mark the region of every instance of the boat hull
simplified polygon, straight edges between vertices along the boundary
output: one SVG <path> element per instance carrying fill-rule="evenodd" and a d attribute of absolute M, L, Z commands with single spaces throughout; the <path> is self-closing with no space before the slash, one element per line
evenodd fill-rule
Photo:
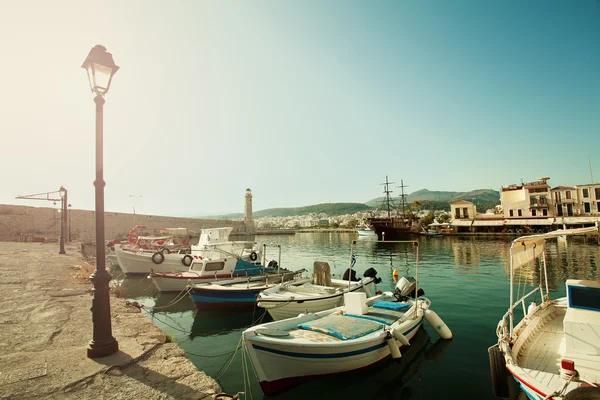
<path fill-rule="evenodd" d="M 334 308 L 343 305 L 343 295 L 349 291 L 345 290 L 335 294 L 312 298 L 300 298 L 292 293 L 289 296 L 293 296 L 297 299 L 292 301 L 291 297 L 281 297 L 277 299 L 270 299 L 262 294 L 259 296 L 257 305 L 267 310 L 271 316 L 275 321 L 295 317 L 302 313 L 314 313 Z M 364 284 L 352 286 L 350 292 L 364 291 Z M 365 285 L 370 286 L 374 285 L 371 280 Z"/>
<path fill-rule="evenodd" d="M 296 301 L 259 301 L 257 305 L 266 309 L 274 320 L 280 320 L 295 317 L 302 313 L 317 312 L 326 310 L 340 306 L 343 302 L 343 292 L 338 295 L 332 296 L 328 298 Z"/>
<path fill-rule="evenodd" d="M 417 233 L 413 232 L 410 226 L 406 225 L 400 218 L 395 218 L 374 218 L 370 220 L 371 228 L 376 234 L 378 240 L 407 240 Z"/>
<path fill-rule="evenodd" d="M 157 264 L 152 261 L 152 255 L 155 253 L 145 252 L 138 252 L 136 253 L 119 249 L 116 249 L 115 252 L 119 266 L 123 272 L 129 276 L 142 275 L 146 275 L 153 271 L 166 273 L 171 272 L 183 272 L 189 270 L 189 266 L 185 266 L 182 261 L 184 254 L 163 254 L 164 258 L 163 263 Z"/>
<path fill-rule="evenodd" d="M 256 299 L 261 290 L 265 290 L 265 287 L 260 287 L 258 288 L 254 288 L 222 291 L 220 290 L 197 290 L 195 289 L 190 292 L 190 295 L 195 304 L 197 309 L 202 310 L 220 308 L 237 308 L 252 307 L 256 304 Z"/>
<path fill-rule="evenodd" d="M 243 333 L 245 347 L 258 378 L 261 388 L 266 395 L 274 395 L 282 392 L 304 381 L 315 378 L 365 369 L 390 358 L 391 354 L 384 331 L 375 338 L 334 342 L 335 346 L 331 343 L 297 342 L 292 343 L 287 339 L 271 340 L 266 340 L 262 337 L 254 334 L 251 328 Z M 415 334 L 423 321 L 422 317 L 411 321 L 403 327 L 402 332 L 409 341 Z"/>

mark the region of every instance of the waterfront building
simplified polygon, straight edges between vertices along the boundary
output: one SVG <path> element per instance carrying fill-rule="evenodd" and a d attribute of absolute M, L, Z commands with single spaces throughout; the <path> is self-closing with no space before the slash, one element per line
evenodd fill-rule
<path fill-rule="evenodd" d="M 513 234 L 541 233 L 556 229 L 592 226 L 600 222 L 600 184 L 589 184 L 573 186 L 558 186 L 551 189 L 547 182 L 550 178 L 544 177 L 531 182 L 510 185 L 506 187 L 502 187 L 500 193 L 500 206 L 496 208 L 494 213 L 478 214 L 474 203 L 463 200 L 450 203 L 452 220 L 451 225 L 455 233 L 502 233 Z"/>

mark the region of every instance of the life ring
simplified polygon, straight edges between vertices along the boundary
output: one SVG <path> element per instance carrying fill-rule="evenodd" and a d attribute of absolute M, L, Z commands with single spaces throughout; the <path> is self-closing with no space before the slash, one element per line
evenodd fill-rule
<path fill-rule="evenodd" d="M 504 356 L 501 350 L 497 346 L 493 346 L 488 349 L 492 388 L 494 395 L 498 397 L 506 398 L 509 396 L 508 373 Z"/>
<path fill-rule="evenodd" d="M 184 266 L 188 267 L 192 264 L 193 260 L 193 257 L 190 255 L 188 254 L 183 257 L 182 257 L 181 261 Z"/>
<path fill-rule="evenodd" d="M 169 254 L 172 252 L 167 248 L 160 248 L 159 251 L 160 252 L 164 254 L 167 253 L 165 254 Z"/>
<path fill-rule="evenodd" d="M 252 251 L 249 256 L 249 259 L 252 261 L 256 261 L 258 258 L 258 256 L 256 252 L 254 251 Z"/>
<path fill-rule="evenodd" d="M 152 259 L 153 263 L 157 264 L 161 264 L 164 260 L 164 254 L 160 252 L 156 252 L 152 255 Z"/>
<path fill-rule="evenodd" d="M 137 230 L 134 228 L 133 228 L 129 231 L 128 236 L 128 240 L 130 244 L 135 244 L 137 241 L 139 237 Z"/>

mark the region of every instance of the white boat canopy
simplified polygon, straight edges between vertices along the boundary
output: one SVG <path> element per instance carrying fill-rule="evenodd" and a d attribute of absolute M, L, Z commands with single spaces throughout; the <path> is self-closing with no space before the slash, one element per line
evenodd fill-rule
<path fill-rule="evenodd" d="M 556 238 L 567 235 L 580 235 L 597 233 L 599 232 L 598 227 L 591 227 L 563 230 L 558 230 L 543 234 L 524 236 L 514 240 L 511 246 L 510 252 L 512 260 L 512 269 L 517 268 L 527 263 L 536 259 L 544 249 L 544 242 L 548 239 Z"/>

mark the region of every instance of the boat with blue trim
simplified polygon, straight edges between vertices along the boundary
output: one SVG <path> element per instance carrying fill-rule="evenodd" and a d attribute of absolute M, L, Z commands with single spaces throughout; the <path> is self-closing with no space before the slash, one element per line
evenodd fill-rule
<path fill-rule="evenodd" d="M 189 294 L 195 304 L 197 309 L 201 310 L 205 309 L 226 308 L 255 307 L 257 297 L 260 292 L 273 286 L 285 282 L 289 281 L 300 276 L 306 270 L 290 271 L 281 268 L 280 272 L 261 276 L 253 276 L 208 282 L 204 282 L 191 286 Z"/>
<path fill-rule="evenodd" d="M 268 395 L 278 394 L 304 381 L 319 377 L 364 369 L 392 358 L 401 358 L 401 347 L 410 345 L 410 339 L 414 336 L 425 319 L 443 339 L 452 339 L 452 333 L 438 315 L 430 309 L 431 302 L 418 287 L 418 271 L 415 278 L 403 277 L 397 284 L 394 292 L 387 292 L 367 298 L 364 292 L 344 293 L 344 306 L 314 313 L 301 314 L 296 317 L 262 324 L 245 330 L 242 335 L 243 349 L 247 354 L 264 393 Z M 407 242 L 413 244 L 418 250 L 418 242 Z"/>

